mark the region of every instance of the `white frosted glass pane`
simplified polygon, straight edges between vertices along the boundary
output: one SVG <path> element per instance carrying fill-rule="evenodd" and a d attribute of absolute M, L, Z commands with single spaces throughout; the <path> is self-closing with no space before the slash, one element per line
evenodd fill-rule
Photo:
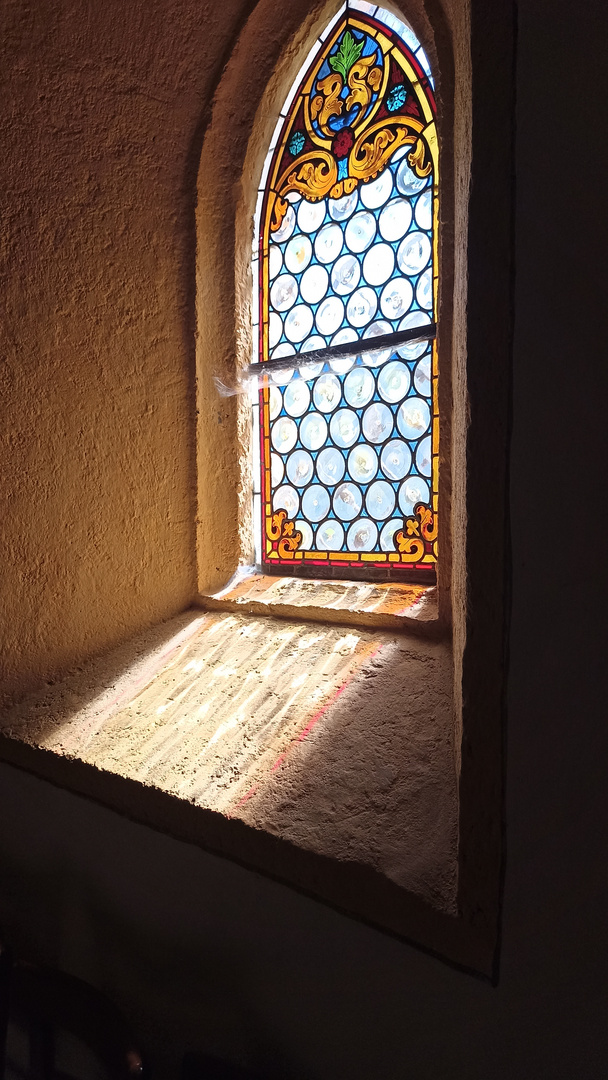
<path fill-rule="evenodd" d="M 339 409 L 332 417 L 330 424 L 330 431 L 331 437 L 336 446 L 345 449 L 352 447 L 359 438 L 360 430 L 360 425 L 359 420 L 355 412 L 349 409 Z"/>
<path fill-rule="evenodd" d="M 410 275 L 415 275 L 425 268 L 430 258 L 431 252 L 431 243 L 425 232 L 415 232 L 408 235 L 400 244 L 397 255 L 397 259 L 400 270 L 404 273 Z"/>
<path fill-rule="evenodd" d="M 405 398 L 410 386 L 410 373 L 406 365 L 399 361 L 392 361 L 384 366 L 378 376 L 378 391 L 383 400 L 391 405 Z"/>
<path fill-rule="evenodd" d="M 378 535 L 378 531 L 376 525 L 371 521 L 367 519 L 359 519 L 350 526 L 347 536 L 347 546 L 350 551 L 371 551 L 375 546 Z"/>
<path fill-rule="evenodd" d="M 348 302 L 347 309 L 347 317 L 352 326 L 360 328 L 369 324 L 374 317 L 377 307 L 377 297 L 374 290 L 366 286 L 364 286 L 353 293 Z"/>
<path fill-rule="evenodd" d="M 306 414 L 300 425 L 300 437 L 302 444 L 310 450 L 315 451 L 319 449 L 325 442 L 327 438 L 327 424 L 325 418 L 318 413 L 315 412 Z"/>
<path fill-rule="evenodd" d="M 284 485 L 276 490 L 273 497 L 273 509 L 276 513 L 279 509 L 284 509 L 287 513 L 289 519 L 293 520 L 299 511 L 299 498 L 298 494 L 294 488 L 288 485 Z"/>
<path fill-rule="evenodd" d="M 411 466 L 411 453 L 407 444 L 400 439 L 394 439 L 387 443 L 384 447 L 382 451 L 380 463 L 382 471 L 388 479 L 397 481 L 402 479 L 409 473 Z"/>
<path fill-rule="evenodd" d="M 430 230 L 432 226 L 432 190 L 429 188 L 419 196 L 416 204 L 415 213 L 415 219 L 419 228 L 423 230 Z"/>
<path fill-rule="evenodd" d="M 376 231 L 376 221 L 374 215 L 368 211 L 358 211 L 349 221 L 346 227 L 345 234 L 345 238 L 347 246 L 351 252 L 358 254 L 366 250 L 372 242 Z"/>
<path fill-rule="evenodd" d="M 296 487 L 303 487 L 309 483 L 312 478 L 314 470 L 314 464 L 311 456 L 306 450 L 295 450 L 289 456 L 286 467 L 287 475 L 291 483 Z"/>
<path fill-rule="evenodd" d="M 389 200 L 393 187 L 393 178 L 391 168 L 387 168 L 374 180 L 361 186 L 360 191 L 360 195 L 363 205 L 369 209 L 377 209 Z"/>
<path fill-rule="evenodd" d="M 402 404 L 397 415 L 397 424 L 400 432 L 405 439 L 412 441 L 419 439 L 428 429 L 430 422 L 430 411 L 426 400 L 419 397 L 411 397 Z"/>
<path fill-rule="evenodd" d="M 282 416 L 272 427 L 271 434 L 272 444 L 278 453 L 286 453 L 293 449 L 297 440 L 297 426 L 293 420 Z"/>
<path fill-rule="evenodd" d="M 286 388 L 284 392 L 284 404 L 286 412 L 291 416 L 296 417 L 302 416 L 307 410 L 310 403 L 310 391 L 306 382 L 301 379 L 294 379 Z"/>
<path fill-rule="evenodd" d="M 316 314 L 316 327 L 321 334 L 328 335 L 332 335 L 342 323 L 344 316 L 344 305 L 338 296 L 330 296 L 320 304 Z"/>
<path fill-rule="evenodd" d="M 372 443 L 383 443 L 390 435 L 393 428 L 393 415 L 390 409 L 385 405 L 377 402 L 368 406 L 363 416 L 363 420 L 362 427 L 365 438 Z"/>
<path fill-rule="evenodd" d="M 322 263 L 329 263 L 334 261 L 340 253 L 343 246 L 343 235 L 342 230 L 338 224 L 334 223 L 330 223 L 322 227 L 317 234 L 315 241 L 315 253 L 318 259 Z"/>
<path fill-rule="evenodd" d="M 329 519 L 318 527 L 316 538 L 317 547 L 321 550 L 337 551 L 341 549 L 344 542 L 344 531 L 342 525 L 337 521 L 333 519 Z"/>
<path fill-rule="evenodd" d="M 329 278 L 328 271 L 322 266 L 315 264 L 307 269 L 303 274 L 300 285 L 300 292 L 303 300 L 310 304 L 318 303 L 322 299 L 326 292 L 329 284 Z"/>
<path fill-rule="evenodd" d="M 345 471 L 345 461 L 343 456 L 336 448 L 330 447 L 321 451 L 317 459 L 316 466 L 317 475 L 322 484 L 329 486 L 333 486 L 341 481 Z"/>
<path fill-rule="evenodd" d="M 312 244 L 310 238 L 306 235 L 299 234 L 291 239 L 288 243 L 285 250 L 285 264 L 287 269 L 293 274 L 297 274 L 303 272 L 310 263 L 312 256 Z"/>
<path fill-rule="evenodd" d="M 394 490 L 390 484 L 383 480 L 378 480 L 371 484 L 366 494 L 366 508 L 369 515 L 376 520 L 384 520 L 389 517 L 393 513 L 395 506 L 395 494 Z"/>
<path fill-rule="evenodd" d="M 344 521 L 351 521 L 358 516 L 361 510 L 363 499 L 360 489 L 353 483 L 348 482 L 338 486 L 334 494 L 333 501 L 333 507 L 336 517 Z"/>
<path fill-rule="evenodd" d="M 326 215 L 327 206 L 325 199 L 319 202 L 313 203 L 303 199 L 299 205 L 298 210 L 298 227 L 304 232 L 308 233 L 317 231 L 321 225 Z"/>
<path fill-rule="evenodd" d="M 304 304 L 300 304 L 290 310 L 285 320 L 285 335 L 290 341 L 298 343 L 308 336 L 312 328 L 313 322 L 313 314 L 310 308 Z"/>
<path fill-rule="evenodd" d="M 397 198 L 390 201 L 381 212 L 379 220 L 379 228 L 383 239 L 391 242 L 402 239 L 410 225 L 412 217 L 411 203 L 405 199 Z"/>
<path fill-rule="evenodd" d="M 380 305 L 383 316 L 387 319 L 394 320 L 403 318 L 408 312 L 413 300 L 413 288 L 408 278 L 395 278 L 386 285 L 381 295 Z"/>
<path fill-rule="evenodd" d="M 349 373 L 344 382 L 344 395 L 346 400 L 352 407 L 357 408 L 363 407 L 371 401 L 375 390 L 375 381 L 370 371 L 365 368 L 358 367 Z"/>
<path fill-rule="evenodd" d="M 346 295 L 352 292 L 359 283 L 361 271 L 359 259 L 351 253 L 340 257 L 333 266 L 331 277 L 332 290 L 340 295 Z"/>
<path fill-rule="evenodd" d="M 363 263 L 363 273 L 366 281 L 370 284 L 375 286 L 382 285 L 390 278 L 394 268 L 394 253 L 392 247 L 387 244 L 379 243 L 370 248 L 365 257 Z"/>
<path fill-rule="evenodd" d="M 399 506 L 404 516 L 411 516 L 414 512 L 415 505 L 420 502 L 428 504 L 430 500 L 430 492 L 427 484 L 421 477 L 413 476 L 405 480 L 401 486 L 399 492 Z"/>
<path fill-rule="evenodd" d="M 298 287 L 296 279 L 292 276 L 288 274 L 281 274 L 274 282 L 270 291 L 270 300 L 273 307 L 276 311 L 285 311 L 291 308 L 297 299 L 298 291 Z"/>
<path fill-rule="evenodd" d="M 359 444 L 352 449 L 349 455 L 348 462 L 348 470 L 351 477 L 356 481 L 360 483 L 368 483 L 373 479 L 377 472 L 378 466 L 378 460 L 376 452 L 372 447 L 366 444 Z"/>

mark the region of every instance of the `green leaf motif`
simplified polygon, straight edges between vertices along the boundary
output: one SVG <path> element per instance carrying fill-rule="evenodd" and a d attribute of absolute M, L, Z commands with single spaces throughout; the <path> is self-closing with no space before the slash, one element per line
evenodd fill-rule
<path fill-rule="evenodd" d="M 347 30 L 342 37 L 338 51 L 336 55 L 329 58 L 329 63 L 332 69 L 342 75 L 345 81 L 352 66 L 359 58 L 363 49 L 364 41 L 357 44 L 352 34 Z"/>

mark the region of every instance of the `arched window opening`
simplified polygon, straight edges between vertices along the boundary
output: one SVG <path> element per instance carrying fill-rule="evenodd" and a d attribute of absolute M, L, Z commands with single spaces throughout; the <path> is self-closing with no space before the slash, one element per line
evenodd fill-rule
<path fill-rule="evenodd" d="M 254 450 L 254 507 L 256 561 L 265 572 L 308 576 L 434 580 L 437 555 L 439 419 L 438 415 L 436 325 L 438 288 L 438 159 L 433 82 L 428 61 L 411 28 L 377 5 L 349 0 L 315 43 L 286 100 L 264 164 L 256 212 L 253 263 L 254 295 L 254 356 L 250 371 L 257 377 L 253 408 Z"/>

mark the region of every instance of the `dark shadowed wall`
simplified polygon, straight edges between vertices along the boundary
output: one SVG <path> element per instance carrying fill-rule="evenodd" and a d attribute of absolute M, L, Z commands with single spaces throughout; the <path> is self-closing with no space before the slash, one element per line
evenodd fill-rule
<path fill-rule="evenodd" d="M 263 878 L 153 832 L 6 766 L 0 769 L 2 887 L 0 917 L 20 952 L 61 964 L 109 991 L 141 1027 L 163 1075 L 171 1075 L 184 1048 L 205 1049 L 262 1067 L 276 1080 L 540 1080 L 601 1080 L 607 1061 L 606 717 L 605 604 L 599 581 L 606 547 L 597 492 L 602 483 L 606 422 L 606 176 L 608 7 L 591 1 L 520 0 L 517 91 L 516 287 L 511 482 L 513 593 L 508 689 L 507 856 L 500 983 L 494 989 Z M 195 5 L 190 2 L 11 4 L 4 0 L 4 206 L 2 245 L 5 308 L 2 402 L 8 411 L 1 459 L 8 507 L 1 521 L 9 549 L 2 566 L 8 688 L 25 686 L 68 662 L 65 642 L 81 639 L 83 656 L 135 628 L 178 609 L 193 586 L 189 510 L 193 479 L 184 445 L 191 379 L 181 360 L 191 347 L 188 215 L 197 134 L 182 118 L 201 115 L 246 4 L 240 0 Z M 115 514 L 129 525 L 116 537 Z"/>

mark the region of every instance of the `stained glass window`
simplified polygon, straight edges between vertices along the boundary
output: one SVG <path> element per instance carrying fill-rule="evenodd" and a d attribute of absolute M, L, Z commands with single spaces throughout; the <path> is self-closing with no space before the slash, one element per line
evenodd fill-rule
<path fill-rule="evenodd" d="M 373 4 L 353 0 L 344 5 L 317 41 L 294 84 L 280 116 L 264 166 L 256 211 L 253 260 L 254 280 L 254 485 L 257 561 L 266 572 L 352 577 L 433 578 L 437 553 L 438 428 L 436 326 L 437 279 L 438 163 L 433 80 L 426 56 L 412 30 L 392 14 Z"/>

